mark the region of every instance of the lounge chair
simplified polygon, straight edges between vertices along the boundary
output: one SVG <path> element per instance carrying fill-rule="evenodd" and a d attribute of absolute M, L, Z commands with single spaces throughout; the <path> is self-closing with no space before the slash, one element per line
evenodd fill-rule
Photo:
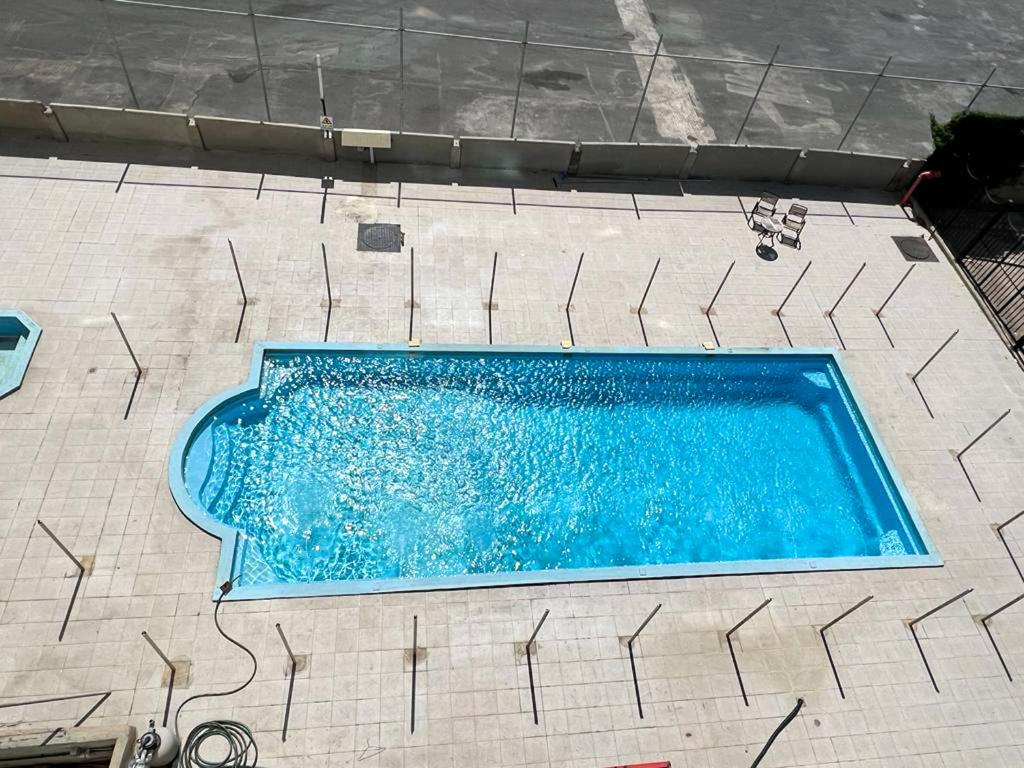
<path fill-rule="evenodd" d="M 754 232 L 765 231 L 758 221 L 758 217 L 772 218 L 775 214 L 777 205 L 779 200 L 778 196 L 772 194 L 767 192 L 763 192 L 760 198 L 754 206 L 749 219 L 749 226 Z"/>
<path fill-rule="evenodd" d="M 806 222 L 805 219 L 807 212 L 807 207 L 795 203 L 791 205 L 789 212 L 783 218 L 783 229 L 779 236 L 780 243 L 800 250 L 801 246 L 800 237 Z"/>

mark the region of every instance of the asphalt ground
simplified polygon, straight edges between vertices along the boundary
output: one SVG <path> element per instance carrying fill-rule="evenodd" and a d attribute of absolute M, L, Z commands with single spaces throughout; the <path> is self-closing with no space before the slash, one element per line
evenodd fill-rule
<path fill-rule="evenodd" d="M 677 0 L 429 0 L 404 7 L 405 28 L 521 40 L 528 19 L 530 41 L 613 49 L 615 53 L 528 46 L 514 135 L 524 137 L 617 141 L 700 141 L 734 142 L 765 67 L 660 58 L 635 133 L 632 128 L 650 60 L 635 53 L 654 50 L 659 33 L 669 53 L 765 62 L 778 44 L 777 62 L 876 72 L 893 55 L 888 74 L 981 81 L 997 66 L 993 84 L 1024 85 L 1024 16 L 1018 0 L 909 0 L 883 5 L 863 0 L 681 2 Z M 250 17 L 128 4 L 106 0 L 5 0 L 0 6 L 0 97 L 131 107 L 132 102 L 113 42 L 116 37 L 141 108 L 257 119 L 267 118 Z M 320 53 L 327 109 L 339 125 L 487 136 L 510 136 L 521 45 L 406 32 L 403 36 L 404 88 L 402 84 L 398 32 L 274 19 L 255 19 L 271 117 L 280 122 L 312 123 L 321 114 L 314 57 Z M 829 148 L 838 146 L 875 77 L 773 68 L 740 139 L 742 143 Z M 878 86 L 842 148 L 917 156 L 929 152 L 928 114 L 944 118 L 964 107 L 977 90 L 970 86 L 885 79 Z M 366 0 L 253 0 L 256 13 L 393 27 L 398 25 L 399 7 Z M 987 88 L 974 107 L 1024 115 L 1024 91 Z M 191 6 L 246 12 L 248 0 L 182 0 Z"/>

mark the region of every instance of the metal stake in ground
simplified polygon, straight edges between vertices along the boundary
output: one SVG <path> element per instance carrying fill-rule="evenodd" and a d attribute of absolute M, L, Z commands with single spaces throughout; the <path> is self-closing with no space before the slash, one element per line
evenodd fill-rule
<path fill-rule="evenodd" d="M 266 112 L 266 117 L 268 122 L 272 121 L 266 82 L 260 47 L 257 32 L 256 21 L 256 17 L 253 10 L 253 0 L 248 0 L 248 15 L 251 23 L 251 27 L 258 70 L 259 72 Z"/>
<path fill-rule="evenodd" d="M 751 768 L 757 768 L 766 754 L 782 731 L 789 725 L 799 712 L 804 704 L 803 698 L 798 698 L 795 706 L 782 722 L 774 731 L 762 749 L 751 764 Z"/>
<path fill-rule="evenodd" d="M 846 350 L 845 343 L 840 333 L 835 321 L 835 314 L 840 304 L 865 268 L 866 262 L 861 265 L 861 266 L 843 291 L 831 309 L 827 310 L 825 314 L 834 328 L 836 335 L 840 342 L 842 349 Z"/>
<path fill-rule="evenodd" d="M 101 6 L 105 24 L 110 35 L 114 47 L 115 53 L 118 59 L 135 109 L 141 109 L 140 104 L 133 86 L 124 58 L 115 29 L 110 17 L 106 2 L 102 2 Z"/>
<path fill-rule="evenodd" d="M 321 57 L 320 54 L 315 54 L 315 63 L 317 76 L 318 86 L 319 100 L 321 108 L 321 115 L 326 118 L 327 115 L 326 104 L 325 100 L 323 80 L 321 61 Z"/>
<path fill-rule="evenodd" d="M 733 143 L 737 145 L 755 106 L 760 93 L 774 63 L 776 57 L 780 49 L 780 45 L 777 45 L 771 57 L 761 78 L 751 102 L 742 122 L 736 137 Z"/>
<path fill-rule="evenodd" d="M 658 258 L 653 269 L 637 311 L 638 318 L 645 346 L 649 346 L 647 335 L 642 315 L 645 303 L 661 261 L 662 259 Z"/>
<path fill-rule="evenodd" d="M 917 635 L 915 628 L 917 624 L 972 592 L 974 588 L 968 588 L 918 617 L 908 622 L 908 625 L 915 643 L 923 661 L 936 694 L 940 692 L 923 648 Z"/>
<path fill-rule="evenodd" d="M 633 648 L 633 643 L 642 631 L 649 623 L 661 608 L 663 604 L 659 603 L 655 607 L 648 615 L 638 628 L 628 640 L 627 644 L 638 710 L 640 719 L 644 718 L 634 655 Z"/>
<path fill-rule="evenodd" d="M 228 238 L 229 247 L 240 290 L 243 301 L 242 309 L 240 315 L 236 332 L 234 343 L 238 343 L 242 326 L 247 308 L 247 297 L 232 241 Z"/>
<path fill-rule="evenodd" d="M 414 614 L 413 621 L 413 636 L 412 659 L 411 707 L 410 722 L 410 733 L 415 733 L 416 698 L 418 635 L 418 616 Z"/>
<path fill-rule="evenodd" d="M 970 101 L 963 111 L 970 112 L 975 103 L 996 73 L 997 67 L 994 66 L 989 74 L 972 97 Z"/>
<path fill-rule="evenodd" d="M 327 295 L 327 313 L 324 336 L 324 342 L 327 343 L 331 320 L 333 301 L 333 297 L 331 287 L 328 262 L 326 254 L 325 244 L 322 241 L 321 246 L 324 271 Z"/>
<path fill-rule="evenodd" d="M 415 271 L 414 248 L 410 248 L 410 281 L 409 318 L 408 341 L 411 346 L 414 340 L 414 321 L 415 299 Z"/>
<path fill-rule="evenodd" d="M 59 634 L 58 640 L 62 641 L 83 579 L 85 574 L 85 567 L 78 559 L 56 536 L 41 520 L 37 520 L 37 524 L 52 540 L 58 547 L 72 562 L 78 570 L 78 574 L 72 594 Z"/>
<path fill-rule="evenodd" d="M 511 121 L 510 138 L 514 138 L 523 77 L 525 68 L 525 61 L 528 43 L 529 29 L 529 21 L 525 21 L 523 37 L 521 47 L 521 56 L 519 65 L 516 90 L 514 100 L 512 117 Z"/>
<path fill-rule="evenodd" d="M 988 626 L 987 622 L 996 616 L 1024 599 L 1024 592 L 985 616 L 979 618 L 979 621 L 983 627 L 1010 682 L 1014 681 L 1004 658 Z"/>
<path fill-rule="evenodd" d="M 771 596 L 764 600 L 759 606 L 749 613 L 735 625 L 726 633 L 726 637 L 728 646 L 745 706 L 749 706 L 749 702 L 735 652 L 732 642 L 732 635 L 753 617 L 768 605 L 772 600 Z"/>
<path fill-rule="evenodd" d="M 913 263 L 901 278 L 893 289 L 879 308 L 873 313 L 881 326 L 886 337 L 890 344 L 891 348 L 895 348 L 894 343 L 882 319 L 882 313 L 890 301 L 909 276 L 917 265 Z"/>
<path fill-rule="evenodd" d="M 977 436 L 964 448 L 954 455 L 963 472 L 978 502 L 982 502 L 980 496 L 971 477 L 962 461 L 962 457 L 977 443 L 1009 415 L 1012 409 L 1007 409 L 991 424 Z"/>
<path fill-rule="evenodd" d="M 859 108 L 837 146 L 837 150 L 841 149 L 867 105 L 869 100 L 879 84 L 884 77 L 886 71 L 892 59 L 890 55 L 873 82 Z"/>
<path fill-rule="evenodd" d="M 495 251 L 492 266 L 492 270 L 488 300 L 487 304 L 488 322 L 488 330 L 489 344 L 493 344 L 493 335 L 492 312 L 494 306 L 493 299 L 498 253 L 499 252 Z"/>
<path fill-rule="evenodd" d="M 134 353 L 119 321 L 115 313 L 111 312 L 111 316 L 120 335 L 130 355 L 136 370 L 136 377 L 124 415 L 123 420 L 127 420 L 132 405 L 142 377 L 143 371 Z"/>
<path fill-rule="evenodd" d="M 628 141 L 632 142 L 634 137 L 639 120 L 641 116 L 649 86 L 656 66 L 663 42 L 663 35 L 659 35 L 655 51 L 652 60 L 650 68 L 646 78 L 637 110 L 630 132 Z"/>
<path fill-rule="evenodd" d="M 175 680 L 176 673 L 176 669 L 173 663 L 155 643 L 146 631 L 142 631 L 141 635 L 161 659 L 169 670 L 169 676 L 166 700 L 162 723 L 163 727 L 167 727 Z"/>
<path fill-rule="evenodd" d="M 1014 566 L 1023 582 L 1024 580 L 1024 574 L 1003 534 L 1003 529 L 1014 522 L 1018 519 L 1024 516 L 1024 509 L 1006 521 L 996 526 L 995 527 L 996 534 L 999 538 L 1007 552 Z"/>
<path fill-rule="evenodd" d="M 584 253 L 581 252 L 575 272 L 570 291 L 565 308 L 568 327 L 570 337 L 569 341 L 571 346 L 575 346 L 574 335 L 570 312 L 573 296 L 584 257 Z"/>
<path fill-rule="evenodd" d="M 712 331 L 714 340 L 716 347 L 720 345 L 716 330 L 711 317 L 715 303 L 735 265 L 736 261 L 733 261 L 727 270 L 712 299 L 709 305 L 704 311 Z"/>
<path fill-rule="evenodd" d="M 297 660 L 282 630 L 280 623 L 276 623 L 275 627 L 290 659 L 290 676 L 282 729 L 282 742 L 286 742 L 290 712 L 292 702 L 296 670 L 297 668 Z"/>
<path fill-rule="evenodd" d="M 822 641 L 835 679 L 842 699 L 846 699 L 845 694 L 838 673 L 825 633 L 826 631 L 873 599 L 873 595 L 869 595 L 854 606 L 848 609 L 822 627 L 819 632 Z"/>
<path fill-rule="evenodd" d="M 532 647 L 539 632 L 549 614 L 549 610 L 545 609 L 544 613 L 535 628 L 525 647 L 527 661 L 529 681 L 533 713 L 533 717 L 535 725 L 539 724 L 539 720 L 531 655 Z"/>
<path fill-rule="evenodd" d="M 911 380 L 918 392 L 930 416 L 934 419 L 934 415 L 917 382 L 918 378 L 921 374 L 949 344 L 959 333 L 959 328 L 951 334 L 915 373 L 910 375 Z"/>
<path fill-rule="evenodd" d="M 778 319 L 786 337 L 787 341 L 792 348 L 793 345 L 792 341 L 782 317 L 782 310 L 801 282 L 813 262 L 809 261 L 808 262 L 787 294 L 777 309 L 772 312 Z"/>

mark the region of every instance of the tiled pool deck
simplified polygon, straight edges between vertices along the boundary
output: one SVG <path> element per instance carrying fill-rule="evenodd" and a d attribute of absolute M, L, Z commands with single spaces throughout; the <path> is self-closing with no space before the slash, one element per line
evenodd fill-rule
<path fill-rule="evenodd" d="M 182 714 L 183 729 L 202 719 L 231 717 L 253 725 L 265 766 L 602 766 L 656 759 L 705 768 L 747 765 L 799 695 L 807 704 L 764 761 L 767 766 L 931 767 L 1024 765 L 1024 693 L 1008 679 L 976 617 L 1024 592 L 1024 583 L 992 527 L 1024 507 L 1024 376 L 946 259 L 919 265 L 885 312 L 893 350 L 872 313 L 907 269 L 890 236 L 921 233 L 892 203 L 856 192 L 796 190 L 812 209 L 802 252 L 780 247 L 778 262 L 759 261 L 743 216 L 760 189 L 687 182 L 682 195 L 624 194 L 517 189 L 515 213 L 508 189 L 403 184 L 400 208 L 395 184 L 336 183 L 321 226 L 319 179 L 267 176 L 258 201 L 259 174 L 136 166 L 109 163 L 0 156 L 0 304 L 25 310 L 45 329 L 23 387 L 0 403 L 0 703 L 112 690 L 88 724 L 140 726 L 163 711 L 162 663 L 140 636 L 145 629 L 172 659 L 191 662 L 175 693 L 174 707 L 188 694 L 230 688 L 248 677 L 247 659 L 215 633 L 209 595 L 220 545 L 186 521 L 172 501 L 165 481 L 170 444 L 187 417 L 206 399 L 246 379 L 253 342 L 322 340 L 327 309 L 320 244 L 325 242 L 335 299 L 330 336 L 335 341 L 401 342 L 408 336 L 409 246 L 416 247 L 415 336 L 427 343 L 486 343 L 486 297 L 494 250 L 499 251 L 494 316 L 495 343 L 552 345 L 567 337 L 564 305 L 580 251 L 586 252 L 571 312 L 578 345 L 642 345 L 636 309 L 656 258 L 663 258 L 643 316 L 651 346 L 694 346 L 713 338 L 702 311 L 732 260 L 737 263 L 716 304 L 715 325 L 723 346 L 776 346 L 787 342 L 773 313 L 808 259 L 814 263 L 785 309 L 786 326 L 797 346 L 835 346 L 835 334 L 824 316 L 863 261 L 868 264 L 835 318 L 848 348 L 843 360 L 946 565 L 932 569 L 723 577 L 231 603 L 222 609 L 225 628 L 243 638 L 261 660 L 255 683 L 237 697 L 200 701 Z M 90 705 L 79 700 L 0 710 L 2 732 L 70 726 Z M 356 252 L 359 221 L 400 222 L 408 245 L 402 255 Z M 1018 605 L 988 623 L 1014 673 L 1024 677 L 1024 634 Z M 536 646 L 540 724 L 534 725 L 522 646 L 545 609 L 552 611 Z M 287 742 L 280 740 L 288 669 L 275 623 L 307 663 L 297 676 Z M 63 641 L 57 638 L 78 573 L 35 522 L 46 523 L 88 568 Z M 941 693 L 935 692 L 905 622 L 969 587 L 975 591 L 917 626 Z M 724 637 L 725 631 L 769 596 L 774 600 L 734 636 L 751 706 L 744 706 Z M 871 593 L 875 598 L 828 633 L 847 699 L 839 693 L 816 629 Z M 645 718 L 638 717 L 628 656 L 622 642 L 658 602 L 664 606 L 634 645 Z M 115 310 L 146 372 L 127 421 L 122 419 L 136 373 L 108 313 Z M 962 448 L 1008 407 L 1012 414 L 963 458 L 983 501 L 977 501 L 950 451 Z M 961 332 L 919 380 L 936 418 L 930 418 L 908 376 L 958 327 Z M 241 303 L 226 238 L 233 240 L 250 301 L 239 344 L 232 344 Z M 419 622 L 416 730 L 409 733 L 413 615 Z M 1019 561 L 1024 520 L 1004 529 Z"/>

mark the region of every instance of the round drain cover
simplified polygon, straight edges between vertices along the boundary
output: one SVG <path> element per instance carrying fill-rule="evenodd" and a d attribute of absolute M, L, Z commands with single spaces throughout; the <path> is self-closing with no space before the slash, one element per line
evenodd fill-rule
<path fill-rule="evenodd" d="M 358 235 L 360 243 L 366 250 L 392 252 L 397 252 L 401 250 L 401 230 L 398 225 L 388 224 L 368 224 L 360 226 Z"/>

